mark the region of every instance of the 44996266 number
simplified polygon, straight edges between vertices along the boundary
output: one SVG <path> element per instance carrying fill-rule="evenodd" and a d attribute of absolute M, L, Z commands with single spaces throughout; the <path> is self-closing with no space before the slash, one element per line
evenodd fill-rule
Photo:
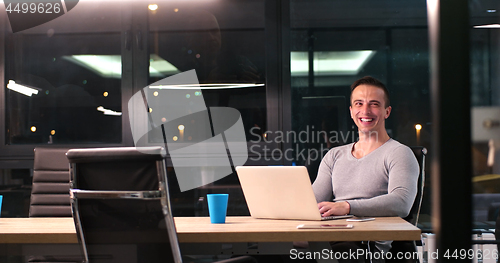
<path fill-rule="evenodd" d="M 36 13 L 40 14 L 44 13 L 47 14 L 64 12 L 60 3 L 20 3 L 12 4 L 14 3 L 9 3 L 6 8 L 6 11 L 9 13 L 15 12 L 16 13 L 30 13 L 34 14 Z"/>
<path fill-rule="evenodd" d="M 487 249 L 480 250 L 468 249 L 455 249 L 453 250 L 447 249 L 444 254 L 443 257 L 447 259 L 497 259 L 499 258 L 498 251 L 495 249 L 491 250 Z"/>

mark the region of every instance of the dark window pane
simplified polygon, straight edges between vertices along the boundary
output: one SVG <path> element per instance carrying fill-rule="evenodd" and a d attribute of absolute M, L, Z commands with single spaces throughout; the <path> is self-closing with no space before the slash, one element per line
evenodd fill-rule
<path fill-rule="evenodd" d="M 471 121 L 472 193 L 472 210 L 473 230 L 488 229 L 499 229 L 500 193 L 500 129 L 498 123 L 500 119 L 500 78 L 498 74 L 500 67 L 500 61 L 499 57 L 500 51 L 500 33 L 499 26 L 500 16 L 498 12 L 500 7 L 499 2 L 491 3 L 480 1 L 469 6 L 469 17 L 471 26 L 470 35 L 470 89 Z M 474 239 L 494 240 L 496 236 L 491 232 L 483 232 L 482 235 L 474 235 Z M 493 251 L 498 249 L 498 245 L 489 244 L 482 246 L 484 251 Z"/>
<path fill-rule="evenodd" d="M 151 84 L 178 73 L 194 69 L 202 89 L 184 90 L 186 95 L 179 97 L 187 103 L 196 103 L 199 110 L 197 98 L 202 94 L 204 107 L 230 107 L 238 110 L 241 115 L 247 142 L 262 140 L 261 136 L 268 128 L 266 73 L 266 41 L 274 41 L 265 38 L 264 1 L 203 1 L 194 3 L 187 1 L 157 1 L 157 10 L 148 12 L 150 33 L 149 38 L 150 66 L 148 83 Z M 236 174 L 231 174 L 217 181 L 189 191 L 181 192 L 177 183 L 176 167 L 168 169 L 170 190 L 174 216 L 207 216 L 208 212 L 205 199 L 206 193 L 229 193 L 230 197 L 229 215 L 249 215 Z M 169 150 L 191 143 L 211 138 L 210 128 L 201 125 L 203 118 L 198 118 L 196 122 L 184 116 L 177 119 L 185 128 L 168 143 Z M 169 93 L 163 89 L 155 95 L 153 89 L 144 90 L 151 100 L 162 100 L 162 96 Z M 159 142 L 163 141 L 162 134 L 149 134 L 149 142 Z M 199 175 L 209 182 L 214 172 L 206 171 Z M 152 120 L 160 123 L 169 118 L 165 117 L 160 120 Z M 176 122 L 169 119 L 170 124 Z M 210 124 L 207 120 L 204 124 Z M 166 104 L 168 99 L 163 100 Z M 174 130 L 178 127 L 176 123 Z"/>
<path fill-rule="evenodd" d="M 50 22 L 28 30 L 8 35 L 6 46 L 6 113 L 6 144 L 58 144 L 81 143 L 118 143 L 122 142 L 121 91 L 121 21 L 120 10 L 104 3 L 80 3 L 70 12 Z M 27 94 L 21 93 L 23 88 L 28 90 Z"/>
<path fill-rule="evenodd" d="M 267 127 L 265 73 L 264 1 L 248 1 L 219 3 L 215 2 L 204 2 L 195 9 L 191 3 L 175 3 L 163 1 L 158 4 L 158 9 L 149 13 L 150 29 L 150 60 L 149 83 L 153 83 L 174 74 L 195 69 L 200 84 L 204 84 L 201 90 L 206 107 L 231 107 L 237 109 L 241 113 L 247 140 L 252 140 L 255 133 L 264 133 Z M 232 11 L 251 9 L 255 12 L 243 13 L 239 11 L 237 16 Z M 253 133 L 249 131 L 254 127 L 259 128 Z"/>

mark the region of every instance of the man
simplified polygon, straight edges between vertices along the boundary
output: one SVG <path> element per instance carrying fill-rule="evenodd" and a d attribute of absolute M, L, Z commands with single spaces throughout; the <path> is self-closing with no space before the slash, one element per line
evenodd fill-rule
<path fill-rule="evenodd" d="M 395 216 L 404 217 L 408 215 L 416 196 L 419 167 L 415 157 L 410 148 L 390 138 L 385 128 L 385 121 L 391 113 L 391 109 L 388 91 L 381 82 L 371 77 L 363 77 L 351 85 L 350 114 L 359 131 L 359 141 L 331 149 L 322 160 L 313 188 L 322 216 L 352 214 L 359 216 Z M 356 242 L 346 242 L 336 243 L 332 245 L 333 250 L 373 249 L 377 252 L 386 252 L 390 249 L 392 241 L 377 241 L 367 245 Z"/>

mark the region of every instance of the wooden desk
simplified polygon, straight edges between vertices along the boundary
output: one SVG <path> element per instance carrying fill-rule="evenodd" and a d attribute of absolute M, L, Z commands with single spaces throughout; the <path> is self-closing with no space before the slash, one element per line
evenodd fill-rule
<path fill-rule="evenodd" d="M 312 221 L 278 220 L 256 219 L 248 217 L 228 217 L 225 224 L 211 224 L 209 218 L 205 217 L 181 217 L 175 219 L 179 242 L 182 243 L 210 243 L 214 242 L 218 243 L 231 242 L 282 242 L 305 241 L 355 241 L 378 240 L 420 240 L 421 230 L 398 217 L 381 217 L 373 221 L 363 222 L 347 222 L 344 220 L 322 221 L 324 222 Z M 297 229 L 296 226 L 300 224 L 349 224 L 354 224 L 354 229 Z"/>
<path fill-rule="evenodd" d="M 0 243 L 7 244 L 78 244 L 73 218 L 0 218 Z"/>
<path fill-rule="evenodd" d="M 249 217 L 228 217 L 226 224 L 211 224 L 208 217 L 177 217 L 175 220 L 179 243 L 214 243 L 237 242 L 282 242 L 305 241 L 351 241 L 374 240 L 420 240 L 420 230 L 402 219 L 393 217 L 379 218 L 373 221 L 363 222 L 348 222 L 354 225 L 354 229 L 295 229 L 298 224 L 346 224 L 346 219 L 322 222 L 309 221 L 277 220 L 254 219 Z M 78 244 L 73 218 L 0 218 L 0 243 L 9 244 Z"/>

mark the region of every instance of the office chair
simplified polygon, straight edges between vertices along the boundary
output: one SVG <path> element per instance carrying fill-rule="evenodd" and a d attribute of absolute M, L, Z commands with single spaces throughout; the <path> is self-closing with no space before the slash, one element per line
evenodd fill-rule
<path fill-rule="evenodd" d="M 72 217 L 69 193 L 69 164 L 66 155 L 68 149 L 62 148 L 42 148 L 38 147 L 34 149 L 34 159 L 32 188 L 30 202 L 29 217 Z"/>
<path fill-rule="evenodd" d="M 497 251 L 500 251 L 500 242 L 499 244 L 500 236 L 500 214 L 499 214 L 496 220 L 495 229 L 495 239 L 497 246 Z"/>
<path fill-rule="evenodd" d="M 70 163 L 70 194 L 72 209 L 78 237 L 84 257 L 84 263 L 94 259 L 109 262 L 182 262 L 182 259 L 171 210 L 166 173 L 165 149 L 161 147 L 145 147 L 141 148 L 127 147 L 115 148 L 73 149 L 68 151 L 67 156 Z M 221 262 L 253 262 L 253 258 L 245 257 Z"/>
<path fill-rule="evenodd" d="M 409 148 L 411 148 L 416 158 L 420 168 L 417 184 L 417 194 L 414 201 L 413 205 L 408 216 L 403 219 L 417 226 L 420 213 L 421 206 L 423 198 L 423 194 L 425 183 L 425 157 L 427 153 L 427 148 L 420 146 L 413 146 Z M 393 241 L 390 251 L 394 257 L 398 252 L 417 252 L 415 241 Z M 402 258 L 398 260 L 394 258 L 390 260 L 386 260 L 386 262 L 417 262 L 417 260 L 407 259 L 403 260 Z"/>
<path fill-rule="evenodd" d="M 38 147 L 34 149 L 34 160 L 32 186 L 30 201 L 29 217 L 72 217 L 69 192 L 69 163 L 66 156 L 67 148 L 46 148 Z M 77 253 L 74 255 L 58 255 L 58 249 L 56 246 L 54 251 L 45 250 L 43 256 L 33 255 L 27 257 L 27 262 L 43 262 L 47 263 L 64 262 L 81 262 L 81 256 Z"/>

